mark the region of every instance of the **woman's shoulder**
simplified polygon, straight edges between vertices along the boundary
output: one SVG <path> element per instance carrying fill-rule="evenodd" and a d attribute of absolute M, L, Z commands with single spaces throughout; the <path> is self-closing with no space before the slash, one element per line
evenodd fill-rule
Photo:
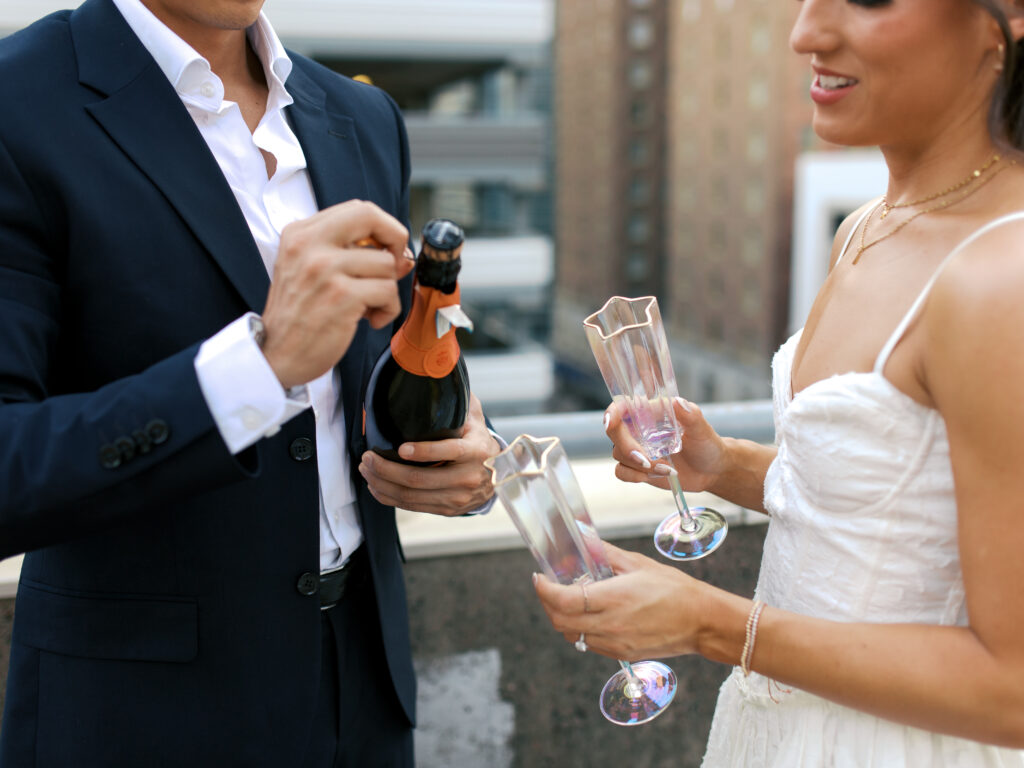
<path fill-rule="evenodd" d="M 959 293 L 965 293 L 973 289 L 987 293 L 991 291 L 1013 290 L 1019 293 L 1023 286 L 1016 281 L 1024 276 L 1024 200 L 1019 209 L 1003 211 L 983 222 L 966 235 L 950 254 L 936 278 L 936 285 L 943 283 L 950 287 L 960 286 Z"/>
<path fill-rule="evenodd" d="M 1016 336 L 1024 325 L 1024 303 L 1019 299 L 1024 293 L 1024 203 L 1019 210 L 1003 211 L 978 226 L 959 243 L 940 267 L 924 310 L 924 322 L 942 337 L 952 341 L 954 337 L 961 337 L 974 343 L 983 338 L 994 339 L 1004 329 Z M 1024 347 L 1017 352 L 1024 354 Z"/>

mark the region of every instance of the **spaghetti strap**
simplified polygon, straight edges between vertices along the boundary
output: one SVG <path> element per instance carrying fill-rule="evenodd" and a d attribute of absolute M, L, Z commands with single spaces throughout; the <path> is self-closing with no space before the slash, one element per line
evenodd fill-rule
<path fill-rule="evenodd" d="M 881 350 L 875 362 L 874 371 L 879 373 L 883 371 L 888 359 L 892 352 L 923 305 L 931 289 L 946 265 L 951 259 L 979 238 L 990 231 L 1010 222 L 1024 220 L 1024 211 L 1018 211 L 988 222 L 966 238 L 944 258 Z"/>
<path fill-rule="evenodd" d="M 852 228 L 842 248 L 834 266 L 837 266 L 849 248 L 854 236 L 866 218 L 876 207 L 881 198 L 877 198 L 861 215 L 857 220 L 855 224 Z"/>

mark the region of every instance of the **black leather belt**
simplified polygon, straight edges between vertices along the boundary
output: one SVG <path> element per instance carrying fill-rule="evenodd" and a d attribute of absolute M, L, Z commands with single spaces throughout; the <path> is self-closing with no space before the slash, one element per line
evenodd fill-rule
<path fill-rule="evenodd" d="M 318 591 L 322 610 L 331 608 L 343 599 L 347 593 L 362 583 L 367 569 L 366 556 L 366 546 L 360 546 L 350 557 L 343 567 L 339 569 L 320 574 Z"/>

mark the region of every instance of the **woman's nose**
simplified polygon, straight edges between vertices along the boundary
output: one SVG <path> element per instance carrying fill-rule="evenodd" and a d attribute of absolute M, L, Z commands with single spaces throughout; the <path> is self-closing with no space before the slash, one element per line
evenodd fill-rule
<path fill-rule="evenodd" d="M 790 35 L 790 45 L 797 54 L 812 54 L 830 51 L 838 45 L 839 37 L 841 6 L 847 0 L 802 0 L 799 13 Z"/>

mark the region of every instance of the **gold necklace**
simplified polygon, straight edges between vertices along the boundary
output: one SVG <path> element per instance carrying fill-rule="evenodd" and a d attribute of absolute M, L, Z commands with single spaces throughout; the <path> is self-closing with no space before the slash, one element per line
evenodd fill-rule
<path fill-rule="evenodd" d="M 1000 155 L 997 153 L 984 165 L 974 171 L 965 179 L 942 191 L 911 202 L 889 204 L 884 196 L 881 203 L 882 210 L 879 220 L 884 220 L 893 209 L 917 206 L 948 195 L 972 183 L 979 178 L 996 163 L 1000 160 Z"/>
<path fill-rule="evenodd" d="M 852 260 L 852 264 L 857 264 L 863 252 L 896 234 L 918 217 L 955 205 L 975 193 L 1007 167 L 1016 163 L 1012 160 L 998 168 L 980 183 L 968 189 L 956 198 L 942 200 L 935 205 L 915 213 L 902 222 L 889 232 L 868 243 L 865 242 L 868 228 L 875 213 L 886 204 L 884 199 L 873 207 L 867 217 L 861 230 L 860 243 L 856 254 Z M 946 192 L 915 203 L 908 203 L 890 206 L 890 210 L 896 207 L 906 207 L 950 195 L 950 190 Z M 956 191 L 980 176 L 992 165 L 991 161 L 981 172 L 975 171 L 976 176 L 972 174 L 971 179 L 954 187 L 951 191 Z"/>

